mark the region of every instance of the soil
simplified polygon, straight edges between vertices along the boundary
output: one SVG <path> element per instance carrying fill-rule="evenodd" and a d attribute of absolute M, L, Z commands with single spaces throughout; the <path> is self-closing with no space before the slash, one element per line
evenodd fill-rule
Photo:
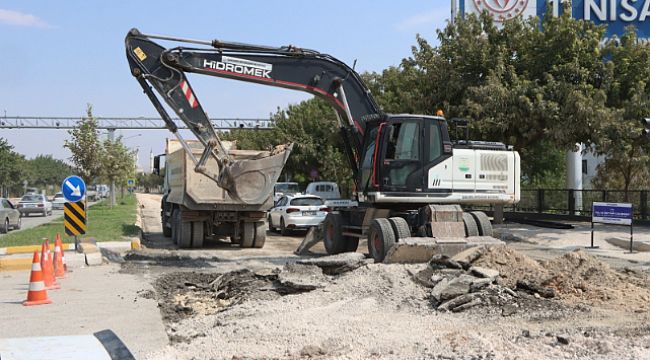
<path fill-rule="evenodd" d="M 493 300 L 461 312 L 439 311 L 431 297 L 432 289 L 413 279 L 413 274 L 421 273 L 429 265 L 381 264 L 363 263 L 360 267 L 338 274 L 328 275 L 310 265 L 291 265 L 301 258 L 292 255 L 285 249 L 300 244 L 301 237 L 268 236 L 267 246 L 256 255 L 254 251 L 218 250 L 180 251 L 158 238 L 164 250 L 148 249 L 130 256 L 122 266 L 123 271 L 140 274 L 154 285 L 155 293 L 142 291 L 140 297 L 154 297 L 158 302 L 170 341 L 169 345 L 146 357 L 152 359 L 531 359 L 650 359 L 649 273 L 641 270 L 611 268 L 608 264 L 583 252 L 567 252 L 556 258 L 539 262 L 507 246 L 485 250 L 470 264 L 500 271 L 500 275 L 489 292 Z M 522 280 L 540 289 L 552 289 L 555 297 L 545 298 L 535 291 L 524 291 L 516 284 Z M 158 211 L 159 198 L 150 201 L 151 212 Z"/>

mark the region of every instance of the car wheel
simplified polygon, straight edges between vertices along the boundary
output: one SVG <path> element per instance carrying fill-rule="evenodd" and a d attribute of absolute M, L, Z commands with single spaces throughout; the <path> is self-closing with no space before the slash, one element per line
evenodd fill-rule
<path fill-rule="evenodd" d="M 6 218 L 2 227 L 0 227 L 0 233 L 5 234 L 8 232 L 9 228 L 9 220 L 10 219 Z"/>
<path fill-rule="evenodd" d="M 16 230 L 20 230 L 22 226 L 22 221 L 21 217 L 19 217 L 16 225 L 14 229 Z"/>
<path fill-rule="evenodd" d="M 289 230 L 286 228 L 285 223 L 283 218 L 281 216 L 280 227 L 280 232 L 282 236 L 286 236 L 289 235 Z"/>

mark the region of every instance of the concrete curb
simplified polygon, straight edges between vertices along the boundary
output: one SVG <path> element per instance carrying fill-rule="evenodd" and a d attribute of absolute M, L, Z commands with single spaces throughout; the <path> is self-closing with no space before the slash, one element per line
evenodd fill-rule
<path fill-rule="evenodd" d="M 11 271 L 29 270 L 32 266 L 32 258 L 13 258 L 11 259 L 0 259 L 0 272 Z"/>
<path fill-rule="evenodd" d="M 41 245 L 26 245 L 24 246 L 13 246 L 2 248 L 0 248 L 0 255 L 23 254 L 28 253 L 32 253 L 35 251 L 41 251 Z M 74 244 L 69 243 L 65 244 L 65 242 L 62 246 L 62 251 L 69 250 L 74 250 Z M 50 245 L 50 250 L 54 252 L 54 246 L 52 242 Z"/>

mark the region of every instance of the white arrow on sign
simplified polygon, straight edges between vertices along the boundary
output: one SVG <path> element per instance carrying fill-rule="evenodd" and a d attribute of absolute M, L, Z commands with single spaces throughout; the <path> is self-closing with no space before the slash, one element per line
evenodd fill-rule
<path fill-rule="evenodd" d="M 78 185 L 75 187 L 69 180 L 67 181 L 66 182 L 66 186 L 68 186 L 72 191 L 71 195 L 73 196 L 80 197 L 81 195 L 80 186 Z"/>

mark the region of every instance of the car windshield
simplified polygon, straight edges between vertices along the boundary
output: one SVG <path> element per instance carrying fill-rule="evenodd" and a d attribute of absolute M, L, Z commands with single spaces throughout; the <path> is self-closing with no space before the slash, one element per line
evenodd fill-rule
<path fill-rule="evenodd" d="M 26 195 L 22 197 L 21 201 L 28 202 L 40 202 L 41 200 L 41 196 L 39 195 Z"/>
<path fill-rule="evenodd" d="M 300 198 L 292 199 L 290 203 L 291 205 L 298 206 L 317 206 L 322 205 L 324 204 L 322 199 L 313 197 L 315 198 Z"/>
<path fill-rule="evenodd" d="M 275 190 L 276 192 L 289 193 L 296 193 L 300 192 L 299 187 L 297 183 L 293 183 L 289 184 L 286 183 L 282 184 L 276 184 L 275 186 Z"/>

